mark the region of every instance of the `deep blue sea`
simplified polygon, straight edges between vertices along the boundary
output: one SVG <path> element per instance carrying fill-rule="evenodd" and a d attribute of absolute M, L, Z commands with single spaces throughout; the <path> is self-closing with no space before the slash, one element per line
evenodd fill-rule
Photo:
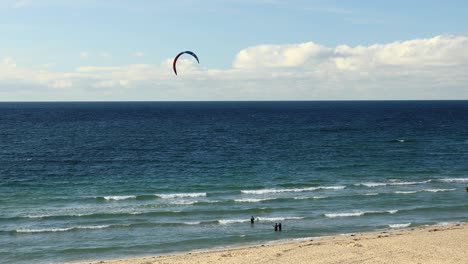
<path fill-rule="evenodd" d="M 164 254 L 185 251 L 265 243 L 273 241 L 356 232 L 468 221 L 468 139 L 468 101 L 355 101 L 323 102 L 167 102 L 65 103 L 0 103 L 0 263 L 55 263 Z M 274 232 L 272 225 L 281 221 L 283 232 Z M 258 221 L 253 225 L 249 224 L 251 215 Z"/>

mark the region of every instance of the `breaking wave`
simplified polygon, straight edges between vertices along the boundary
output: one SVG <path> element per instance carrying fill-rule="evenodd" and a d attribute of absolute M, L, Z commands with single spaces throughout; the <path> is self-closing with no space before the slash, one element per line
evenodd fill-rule
<path fill-rule="evenodd" d="M 303 217 L 259 217 L 255 219 L 257 220 L 255 221 L 266 222 L 274 222 L 290 220 L 299 220 L 305 218 Z M 245 223 L 250 222 L 250 219 L 225 219 L 223 220 L 217 220 L 218 223 L 224 225 L 228 224 L 241 223 Z"/>
<path fill-rule="evenodd" d="M 410 223 L 395 224 L 391 224 L 387 225 L 391 228 L 395 228 L 396 229 L 401 228 L 405 228 L 410 226 L 411 225 L 411 221 Z"/>
<path fill-rule="evenodd" d="M 375 214 L 394 214 L 398 212 L 398 210 L 389 210 L 387 211 L 360 211 L 350 212 L 336 213 L 332 213 L 324 214 L 324 216 L 329 218 L 348 217 L 354 217 L 366 215 Z"/>
<path fill-rule="evenodd" d="M 341 190 L 347 188 L 344 186 L 320 186 L 316 187 L 296 188 L 275 189 L 269 189 L 249 190 L 241 190 L 241 193 L 246 194 L 261 194 L 274 193 L 295 192 L 305 192 L 321 190 Z"/>
<path fill-rule="evenodd" d="M 188 198 L 202 197 L 206 197 L 207 195 L 207 193 L 175 193 L 173 194 L 155 194 L 156 196 L 161 198 L 164 199 L 181 198 L 185 198 L 190 197 Z"/>
<path fill-rule="evenodd" d="M 389 186 L 411 185 L 413 185 L 422 184 L 430 182 L 428 179 L 428 181 L 414 182 L 410 182 L 392 181 L 383 183 L 381 182 L 373 182 L 357 183 L 353 185 L 355 186 L 374 187 Z"/>

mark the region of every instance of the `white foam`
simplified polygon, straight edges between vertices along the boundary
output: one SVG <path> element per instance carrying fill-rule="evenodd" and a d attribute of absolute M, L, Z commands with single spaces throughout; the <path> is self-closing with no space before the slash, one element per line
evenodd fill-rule
<path fill-rule="evenodd" d="M 270 217 L 272 218 L 264 217 L 266 218 L 262 217 L 257 218 L 261 221 L 272 221 L 270 222 L 277 221 L 294 220 L 300 220 L 305 218 L 303 217 L 296 217 L 290 216 L 292 217 Z"/>
<path fill-rule="evenodd" d="M 426 189 L 422 191 L 426 192 L 445 192 L 454 191 L 457 189 Z"/>
<path fill-rule="evenodd" d="M 402 182 L 395 180 L 386 183 L 370 182 L 354 184 L 354 186 L 361 186 L 372 187 L 391 186 L 410 185 L 414 185 L 427 183 L 430 181 L 414 182 Z"/>
<path fill-rule="evenodd" d="M 380 193 L 367 193 L 363 195 L 367 196 L 375 196 L 379 194 Z"/>
<path fill-rule="evenodd" d="M 329 197 L 327 196 L 315 196 L 311 197 L 294 197 L 295 200 L 299 200 L 314 199 L 323 199 Z"/>
<path fill-rule="evenodd" d="M 155 195 L 163 199 L 180 198 L 184 198 L 188 197 L 192 198 L 199 197 L 206 197 L 207 195 L 207 193 L 176 193 L 172 194 L 157 194 Z"/>
<path fill-rule="evenodd" d="M 250 219 L 226 219 L 224 220 L 219 220 L 217 221 L 218 223 L 223 225 L 227 224 L 240 223 L 250 222 Z"/>
<path fill-rule="evenodd" d="M 37 218 L 45 218 L 55 216 L 53 215 L 28 215 L 24 216 L 19 216 L 21 217 L 30 218 L 34 218 L 32 219 Z"/>
<path fill-rule="evenodd" d="M 323 199 L 329 197 L 327 196 L 314 196 L 311 198 L 316 199 Z"/>
<path fill-rule="evenodd" d="M 401 224 L 389 224 L 389 227 L 392 228 L 405 228 L 410 226 L 412 224 L 410 223 L 405 223 Z"/>
<path fill-rule="evenodd" d="M 468 178 L 446 178 L 444 179 L 440 179 L 440 181 L 445 182 L 461 182 L 463 183 L 468 182 Z"/>
<path fill-rule="evenodd" d="M 354 184 L 355 186 L 359 186 L 374 187 L 385 186 L 388 184 L 384 183 L 380 183 L 368 182 L 366 183 L 362 183 Z"/>
<path fill-rule="evenodd" d="M 418 192 L 416 191 L 396 191 L 393 193 L 398 194 L 413 194 Z"/>
<path fill-rule="evenodd" d="M 435 225 L 440 226 L 446 226 L 458 224 L 462 224 L 462 222 L 440 222 Z"/>
<path fill-rule="evenodd" d="M 196 201 L 181 200 L 173 202 L 169 203 L 171 204 L 180 205 L 191 205 L 196 203 L 198 201 Z"/>
<path fill-rule="evenodd" d="M 352 212 L 336 213 L 332 213 L 324 214 L 325 216 L 329 218 L 348 217 L 354 217 L 361 216 L 367 214 L 386 214 L 384 213 L 394 214 L 398 212 L 398 210 L 389 210 L 387 211 L 356 211 Z"/>
<path fill-rule="evenodd" d="M 261 217 L 255 218 L 259 221 L 268 222 L 274 222 L 290 220 L 299 220 L 305 218 L 303 217 L 295 217 L 291 216 L 289 217 Z M 223 220 L 218 220 L 218 223 L 225 225 L 225 224 L 242 223 L 250 222 L 250 219 L 227 219 Z"/>
<path fill-rule="evenodd" d="M 54 232 L 63 232 L 72 230 L 83 229 L 101 229 L 111 227 L 108 225 L 101 225 L 99 226 L 80 226 L 65 228 L 55 228 L 35 229 L 20 229 L 16 230 L 16 232 L 21 233 L 35 233 Z"/>
<path fill-rule="evenodd" d="M 185 222 L 182 224 L 189 225 L 198 225 L 202 222 Z"/>
<path fill-rule="evenodd" d="M 264 199 L 251 199 L 248 198 L 244 199 L 236 199 L 233 201 L 237 202 L 252 203 L 264 201 L 269 200 L 273 200 L 271 199 L 266 198 Z"/>
<path fill-rule="evenodd" d="M 365 212 L 351 212 L 347 213 L 333 213 L 325 214 L 325 216 L 329 218 L 346 217 L 350 217 L 361 216 L 365 214 Z"/>
<path fill-rule="evenodd" d="M 72 228 L 51 228 L 47 229 L 17 229 L 16 232 L 21 233 L 34 233 L 51 232 L 62 232 L 74 229 Z"/>
<path fill-rule="evenodd" d="M 134 199 L 137 197 L 134 195 L 128 195 L 126 196 L 104 196 L 103 198 L 108 201 L 111 200 L 121 200 Z"/>
<path fill-rule="evenodd" d="M 273 193 L 294 192 L 304 192 L 320 190 L 338 190 L 345 189 L 345 186 L 320 186 L 316 187 L 298 188 L 273 189 L 269 189 L 251 190 L 241 190 L 241 193 L 248 194 L 262 194 Z"/>

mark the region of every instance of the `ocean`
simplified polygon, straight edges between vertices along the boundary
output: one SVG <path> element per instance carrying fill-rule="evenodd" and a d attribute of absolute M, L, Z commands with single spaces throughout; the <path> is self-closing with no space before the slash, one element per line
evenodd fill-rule
<path fill-rule="evenodd" d="M 154 255 L 274 242 L 347 233 L 403 228 L 468 221 L 468 139 L 468 101 L 310 101 L 304 102 L 110 102 L 0 103 L 0 263 L 57 263 Z M 282 232 L 274 232 L 274 223 L 282 223 Z M 252 216 L 257 220 L 254 225 L 249 224 Z"/>

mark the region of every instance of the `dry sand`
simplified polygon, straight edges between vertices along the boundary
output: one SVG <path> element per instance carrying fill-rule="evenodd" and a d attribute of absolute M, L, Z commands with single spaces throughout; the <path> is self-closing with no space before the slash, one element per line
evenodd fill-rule
<path fill-rule="evenodd" d="M 160 256 L 119 260 L 100 261 L 91 263 L 122 264 L 203 263 L 229 263 L 236 264 L 275 263 L 396 263 L 463 263 L 468 264 L 468 223 L 445 226 L 433 226 L 410 229 L 368 233 L 353 234 L 315 239 L 298 242 L 290 242 L 282 244 L 266 245 L 237 249 L 231 249 L 207 252 L 187 253 L 165 256 Z"/>

